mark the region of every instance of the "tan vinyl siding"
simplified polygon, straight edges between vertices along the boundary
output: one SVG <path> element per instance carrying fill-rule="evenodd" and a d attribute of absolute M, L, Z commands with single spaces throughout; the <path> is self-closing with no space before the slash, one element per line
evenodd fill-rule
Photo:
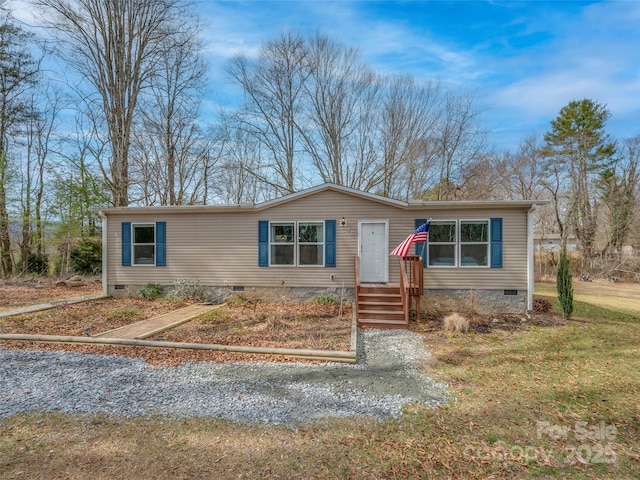
<path fill-rule="evenodd" d="M 503 269 L 497 269 L 440 269 L 431 267 L 425 270 L 425 288 L 491 288 L 526 289 L 527 272 L 526 244 L 526 209 L 504 211 L 493 209 L 468 211 L 458 210 L 439 211 L 397 206 L 334 190 L 325 190 L 264 208 L 208 212 L 168 210 L 164 211 L 108 212 L 107 253 L 107 273 L 109 285 L 144 285 L 150 282 L 169 285 L 179 278 L 196 278 L 205 285 L 259 287 L 265 286 L 312 287 L 354 287 L 353 259 L 358 253 L 358 220 L 387 220 L 389 224 L 389 251 L 401 242 L 415 227 L 415 218 L 470 219 L 503 217 Z M 308 266 L 302 267 L 288 267 L 282 266 L 258 267 L 258 220 L 279 221 L 313 221 L 336 220 L 336 268 Z M 144 266 L 121 267 L 121 222 L 152 223 L 157 221 L 166 221 L 166 267 Z M 397 258 L 389 257 L 389 279 L 392 283 L 399 281 Z M 342 216 L 348 221 L 345 227 L 339 226 Z"/>
<path fill-rule="evenodd" d="M 503 268 L 475 267 L 462 267 L 458 268 L 444 267 L 426 267 L 424 275 L 426 289 L 516 289 L 520 290 L 527 289 L 527 210 L 510 211 L 490 210 L 474 210 L 473 212 L 465 211 L 449 211 L 431 215 L 433 220 L 480 220 L 492 218 L 503 218 Z"/>

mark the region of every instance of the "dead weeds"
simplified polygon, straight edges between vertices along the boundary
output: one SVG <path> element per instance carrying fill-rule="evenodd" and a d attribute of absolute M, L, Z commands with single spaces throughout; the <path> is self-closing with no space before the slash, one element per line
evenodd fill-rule
<path fill-rule="evenodd" d="M 546 313 L 537 313 L 526 316 L 522 315 L 484 315 L 474 314 L 466 315 L 470 321 L 469 334 L 486 334 L 490 333 L 494 330 L 499 330 L 511 332 L 522 331 L 528 330 L 534 327 L 545 327 L 566 326 L 569 322 L 563 320 L 562 316 L 554 312 L 548 312 Z M 414 319 L 409 326 L 414 331 L 421 333 L 440 332 L 444 334 L 443 329 L 443 314 L 440 312 L 423 312 L 419 319 Z"/>
<path fill-rule="evenodd" d="M 293 303 L 233 302 L 229 305 L 224 305 L 173 330 L 169 330 L 149 339 L 175 342 L 330 350 L 349 350 L 351 329 L 351 306 L 344 307 L 340 318 L 338 306 L 328 306 L 311 303 Z M 17 315 L 0 319 L 0 333 L 14 333 L 39 335 L 90 336 L 160 315 L 188 305 L 187 301 L 162 299 L 153 301 L 134 298 L 108 298 L 79 303 L 28 314 Z M 153 365 L 163 366 L 176 365 L 187 362 L 214 361 L 298 361 L 291 357 L 243 354 L 239 353 L 158 348 L 69 344 L 54 344 L 8 341 L 0 341 L 1 349 L 29 349 L 129 356 L 142 359 Z M 52 293 L 59 293 L 58 300 L 65 297 L 56 287 L 15 286 L 4 286 L 4 299 L 12 306 L 23 306 L 29 302 L 40 303 L 45 299 L 52 299 Z"/>

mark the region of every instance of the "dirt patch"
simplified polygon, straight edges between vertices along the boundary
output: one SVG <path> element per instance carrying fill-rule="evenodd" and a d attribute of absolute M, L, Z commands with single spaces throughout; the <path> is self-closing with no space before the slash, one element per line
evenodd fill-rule
<path fill-rule="evenodd" d="M 254 303 L 250 305 L 225 305 L 188 323 L 149 339 L 194 343 L 212 343 L 230 345 L 335 350 L 348 351 L 351 331 L 351 306 L 345 306 L 340 317 L 339 306 L 328 306 L 311 303 Z M 84 336 L 93 335 L 163 314 L 190 304 L 184 301 L 172 301 L 164 299 L 153 301 L 131 298 L 109 298 L 58 307 L 45 311 L 8 317 L 0 320 L 0 333 L 17 333 L 41 335 L 59 335 Z M 296 361 L 288 357 L 205 351 L 73 344 L 53 344 L 7 341 L 0 341 L 0 348 L 11 349 L 33 349 L 55 351 L 69 351 L 98 354 L 121 355 L 143 359 L 152 365 L 176 365 L 187 362 L 212 361 L 224 362 L 232 360 L 255 361 Z M 22 296 L 23 288 L 17 291 Z"/>

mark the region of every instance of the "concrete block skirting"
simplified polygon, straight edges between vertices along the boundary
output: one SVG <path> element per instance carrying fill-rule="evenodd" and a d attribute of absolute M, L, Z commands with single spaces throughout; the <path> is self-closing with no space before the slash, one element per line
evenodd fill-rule
<path fill-rule="evenodd" d="M 527 290 L 463 289 L 452 290 L 446 289 L 425 289 L 421 304 L 425 312 L 436 310 L 444 312 L 454 311 L 461 312 L 467 312 L 474 310 L 481 314 L 491 315 L 496 314 L 524 314 L 527 309 Z"/>
<path fill-rule="evenodd" d="M 479 314 L 525 314 L 527 306 L 527 290 L 479 289 L 425 289 L 421 304 L 424 311 L 434 310 L 446 312 L 451 311 L 467 312 L 474 308 Z M 240 290 L 230 286 L 206 286 L 207 300 L 216 303 L 223 303 L 230 295 L 237 294 L 243 295 L 252 300 L 257 299 L 267 302 L 290 301 L 294 300 L 307 301 L 319 295 L 329 295 L 338 299 L 342 298 L 345 305 L 355 302 L 355 289 L 351 287 L 314 288 L 310 287 L 275 287 L 271 288 L 257 287 L 247 287 Z M 137 296 L 137 291 L 145 285 L 128 285 L 124 288 L 116 290 L 112 285 L 108 289 L 109 294 L 116 297 Z M 170 292 L 171 286 L 166 286 L 165 290 Z"/>

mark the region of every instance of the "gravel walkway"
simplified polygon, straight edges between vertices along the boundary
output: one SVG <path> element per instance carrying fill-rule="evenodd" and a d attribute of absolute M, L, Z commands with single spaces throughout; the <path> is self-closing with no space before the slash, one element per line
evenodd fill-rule
<path fill-rule="evenodd" d="M 175 418 L 194 417 L 212 417 L 245 423 L 294 425 L 326 417 L 370 416 L 377 419 L 399 416 L 403 405 L 417 402 L 434 406 L 447 399 L 446 387 L 433 381 L 418 368 L 430 358 L 419 335 L 403 330 L 370 330 L 360 335 L 361 357 L 358 365 L 327 363 L 322 365 L 261 363 L 211 363 L 185 364 L 178 367 L 155 368 L 141 360 L 117 356 L 91 355 L 63 352 L 14 351 L 0 349 L 0 419 L 20 412 L 37 411 L 72 413 L 100 413 L 128 416 L 167 415 Z"/>

